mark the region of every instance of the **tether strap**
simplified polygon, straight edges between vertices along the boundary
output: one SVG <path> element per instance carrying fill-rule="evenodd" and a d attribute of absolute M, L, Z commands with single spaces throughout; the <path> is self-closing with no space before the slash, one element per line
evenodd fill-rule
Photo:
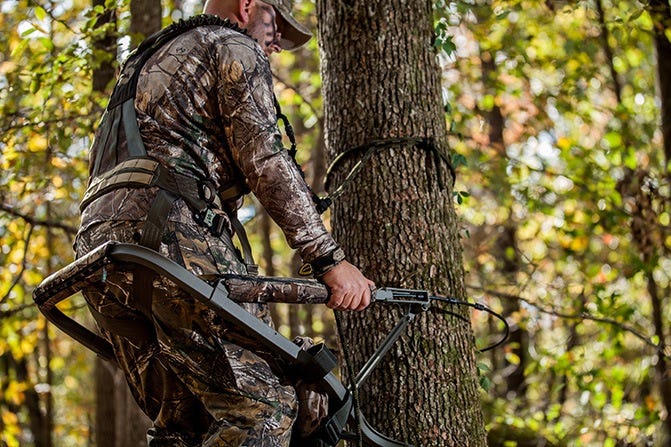
<path fill-rule="evenodd" d="M 162 189 L 158 193 L 151 207 L 143 227 L 141 239 L 139 243 L 148 248 L 158 251 L 163 235 L 170 209 L 177 198 L 178 197 L 169 192 Z M 132 288 L 133 294 L 137 300 L 136 304 L 139 310 L 145 314 L 148 318 L 152 318 L 152 309 L 153 293 L 154 287 L 153 282 L 156 277 L 156 273 L 144 267 L 138 266 L 133 270 L 133 279 Z"/>
<path fill-rule="evenodd" d="M 274 98 L 274 102 L 276 110 L 276 114 L 279 121 L 282 121 L 287 136 L 292 146 L 287 151 L 293 161 L 303 180 L 311 196 L 313 202 L 319 214 L 323 214 L 328 209 L 331 204 L 330 199 L 323 199 L 316 194 L 307 182 L 305 178 L 305 175 L 299 163 L 297 162 L 296 157 L 297 153 L 295 135 L 293 129 L 286 115 L 282 113 L 279 102 L 275 96 Z"/>
<path fill-rule="evenodd" d="M 436 170 L 439 171 L 440 161 L 444 162 L 451 174 L 453 185 L 456 179 L 456 172 L 451 162 L 443 152 L 437 148 L 433 139 L 428 137 L 400 137 L 398 138 L 392 138 L 372 140 L 365 144 L 347 150 L 341 153 L 336 157 L 327 170 L 325 182 L 325 189 L 329 190 L 330 179 L 333 172 L 346 158 L 364 153 L 360 159 L 349 172 L 346 177 L 337 189 L 322 199 L 331 202 L 337 198 L 344 192 L 345 188 L 353 179 L 374 154 L 382 150 L 396 148 L 400 146 L 412 144 L 416 148 L 432 153 L 434 156 Z M 437 175 L 440 189 L 444 188 L 440 175 Z"/>

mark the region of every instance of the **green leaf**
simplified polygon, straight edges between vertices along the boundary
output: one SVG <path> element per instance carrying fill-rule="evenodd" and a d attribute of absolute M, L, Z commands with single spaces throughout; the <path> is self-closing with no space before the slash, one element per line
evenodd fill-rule
<path fill-rule="evenodd" d="M 32 34 L 36 31 L 38 31 L 33 27 L 32 27 L 23 31 L 20 35 L 20 37 L 24 38 Z"/>
<path fill-rule="evenodd" d="M 43 46 L 50 52 L 54 50 L 55 46 L 52 40 L 46 37 L 41 37 L 38 39 Z"/>
<path fill-rule="evenodd" d="M 604 134 L 604 138 L 612 149 L 620 146 L 622 145 L 622 136 L 617 132 L 610 132 L 605 135 Z"/>
<path fill-rule="evenodd" d="M 44 8 L 40 6 L 36 6 L 34 9 L 35 17 L 40 21 L 41 21 L 45 20 L 47 16 L 47 12 Z"/>
<path fill-rule="evenodd" d="M 483 110 L 487 111 L 491 111 L 494 107 L 495 103 L 495 99 L 493 95 L 490 94 L 483 96 L 480 102 L 480 106 Z"/>
<path fill-rule="evenodd" d="M 457 153 L 453 153 L 451 158 L 452 164 L 454 168 L 458 168 L 460 166 L 467 166 L 467 160 L 465 156 L 461 154 Z"/>

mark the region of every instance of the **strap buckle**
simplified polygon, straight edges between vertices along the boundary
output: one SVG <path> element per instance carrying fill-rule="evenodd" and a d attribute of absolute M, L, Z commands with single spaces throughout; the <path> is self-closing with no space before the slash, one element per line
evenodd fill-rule
<path fill-rule="evenodd" d="M 198 184 L 198 193 L 201 199 L 209 205 L 214 204 L 216 207 L 221 208 L 221 203 L 218 197 L 216 190 L 212 184 L 208 181 L 199 181 Z"/>
<path fill-rule="evenodd" d="M 210 208 L 208 208 L 204 211 L 199 213 L 194 213 L 195 220 L 200 224 L 206 227 L 214 237 L 220 237 L 223 233 L 226 226 L 226 221 L 224 217 L 224 213 L 222 211 Z"/>

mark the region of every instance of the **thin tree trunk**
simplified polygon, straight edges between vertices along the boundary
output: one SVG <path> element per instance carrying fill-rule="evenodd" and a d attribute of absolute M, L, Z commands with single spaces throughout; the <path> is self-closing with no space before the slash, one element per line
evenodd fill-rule
<path fill-rule="evenodd" d="M 95 92 L 105 92 L 108 85 L 114 78 L 115 72 L 115 63 L 117 52 L 116 31 L 116 13 L 115 9 L 107 9 L 97 20 L 97 27 L 108 27 L 108 31 L 96 41 L 92 43 L 94 48 L 94 54 L 100 58 L 100 65 L 93 70 L 92 77 L 92 90 Z M 92 0 L 92 6 L 104 6 L 105 0 Z"/>
<path fill-rule="evenodd" d="M 265 274 L 268 276 L 275 276 L 276 274 L 273 259 L 274 255 L 274 251 L 271 244 L 271 219 L 265 210 L 261 209 L 258 211 L 259 215 L 259 222 L 262 244 L 262 255 L 265 265 Z"/>
<path fill-rule="evenodd" d="M 671 42 L 666 32 L 671 26 L 671 7 L 668 0 L 649 0 L 648 7 L 654 23 L 655 43 L 657 54 L 657 66 L 659 87 L 661 103 L 661 123 L 666 166 L 665 167 L 667 177 L 671 183 Z"/>
<path fill-rule="evenodd" d="M 35 447 L 47 447 L 47 442 L 44 429 L 45 425 L 44 418 L 44 414 L 41 409 L 39 393 L 38 394 L 33 386 L 27 388 L 24 392 L 24 404 L 28 414 L 30 430 L 34 437 Z M 28 369 L 28 357 L 14 358 L 10 354 L 9 359 L 13 362 L 12 367 L 15 372 L 17 382 L 31 384 Z"/>
<path fill-rule="evenodd" d="M 439 151 L 447 152 L 445 123 L 441 101 L 440 79 L 433 49 L 432 2 L 423 0 L 319 0 L 317 4 L 324 87 L 325 131 L 329 158 L 372 140 L 399 137 L 431 137 Z M 350 259 L 379 285 L 419 287 L 460 298 L 464 296 L 462 257 L 451 186 L 452 180 L 448 166 L 432 153 L 408 144 L 397 144 L 373 156 L 333 209 L 333 233 Z M 363 412 L 371 423 L 383 432 L 422 446 L 482 446 L 487 443 L 479 400 L 472 331 L 469 325 L 434 311 L 424 313 L 411 324 L 407 333 L 363 386 L 359 400 Z M 364 313 L 343 314 L 342 337 L 355 369 L 361 366 L 401 314 L 398 309 L 374 304 Z M 333 181 L 336 186 L 359 158 L 353 154 L 335 170 Z M 467 310 L 452 308 L 454 312 L 467 316 Z"/>
<path fill-rule="evenodd" d="M 96 411 L 95 422 L 95 442 L 97 447 L 124 447 L 128 446 L 139 447 L 146 445 L 146 432 L 151 423 L 133 399 L 122 373 L 116 366 L 96 357 L 95 372 Z M 131 24 L 130 29 L 131 35 L 138 40 L 160 29 L 162 16 L 160 0 L 131 0 Z M 115 71 L 114 58 L 102 62 L 93 72 L 93 91 L 105 92 L 107 86 L 111 84 Z M 111 52 L 116 56 L 116 33 L 112 33 L 94 44 L 97 50 Z M 110 10 L 98 22 L 99 26 L 116 20 L 115 10 Z M 93 4 L 104 4 L 104 0 L 93 0 Z"/>
<path fill-rule="evenodd" d="M 130 5 L 131 19 L 130 28 L 130 32 L 133 43 L 133 47 L 137 46 L 144 38 L 161 29 L 162 25 L 162 8 L 160 0 L 131 0 Z"/>
<path fill-rule="evenodd" d="M 115 383 L 115 375 L 120 372 L 117 368 L 108 362 L 96 356 L 94 368 L 96 404 L 95 427 L 95 445 L 98 447 L 115 447 L 118 445 L 116 427 L 117 412 L 114 398 L 115 394 L 113 387 Z"/>
<path fill-rule="evenodd" d="M 500 108 L 496 104 L 491 110 L 485 114 L 489 127 L 489 144 L 497 154 L 493 162 L 491 182 L 496 182 L 493 189 L 497 199 L 497 203 L 508 206 L 510 218 L 504 223 L 499 225 L 494 230 L 497 235 L 494 250 L 495 256 L 500 261 L 498 268 L 508 284 L 514 284 L 516 276 L 520 268 L 519 251 L 517 245 L 517 229 L 510 201 L 513 196 L 511 186 L 508 180 L 507 168 L 509 163 L 504 138 L 505 120 Z M 526 393 L 526 385 L 524 373 L 527 362 L 528 334 L 518 325 L 512 325 L 508 345 L 519 361 L 516 365 L 505 360 L 506 365 L 512 370 L 506 377 L 504 395 L 513 392 L 519 397 L 524 398 Z M 483 52 L 481 56 L 482 66 L 482 81 L 487 91 L 496 94 L 497 72 L 494 58 L 490 52 Z M 516 300 L 503 300 L 504 316 L 513 314 L 520 311 L 520 302 Z"/>
<path fill-rule="evenodd" d="M 630 200 L 632 211 L 630 225 L 634 246 L 638 249 L 647 281 L 647 288 L 650 298 L 654 331 L 659 340 L 659 349 L 664 352 L 666 345 L 666 328 L 663 320 L 664 308 L 658 285 L 653 272 L 659 261 L 659 247 L 663 247 L 660 235 L 664 230 L 659 226 L 659 220 L 653 202 L 655 198 L 651 192 L 644 190 L 643 185 L 649 174 L 639 167 L 637 170 L 627 170 L 623 179 L 619 182 L 618 187 L 623 199 Z M 653 0 L 647 5 L 655 26 L 655 41 L 658 53 L 657 57 L 660 88 L 662 103 L 662 128 L 664 139 L 667 178 L 671 178 L 668 168 L 671 152 L 671 89 L 671 63 L 668 59 L 671 55 L 671 44 L 665 34 L 665 29 L 671 25 L 671 12 L 668 0 Z M 665 433 L 666 445 L 671 445 L 671 418 L 668 414 L 671 410 L 671 378 L 668 371 L 668 361 L 664 355 L 658 355 L 656 367 L 658 385 L 663 407 L 667 415 L 663 423 Z M 604 50 L 610 67 L 614 66 L 612 52 L 608 43 L 608 30 L 602 5 L 602 0 L 596 0 L 597 9 Z M 624 146 L 631 146 L 628 129 L 624 126 Z M 614 81 L 618 103 L 621 97 L 621 85 Z M 615 70 L 611 68 L 612 76 L 616 79 Z"/>

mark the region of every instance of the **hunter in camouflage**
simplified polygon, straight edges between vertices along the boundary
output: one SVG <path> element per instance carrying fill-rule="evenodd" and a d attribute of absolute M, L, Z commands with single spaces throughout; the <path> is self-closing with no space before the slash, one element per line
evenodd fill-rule
<path fill-rule="evenodd" d="M 361 310 L 369 304 L 372 282 L 336 253 L 339 248 L 320 220 L 300 172 L 281 145 L 268 57 L 271 53 L 299 46 L 311 36 L 290 14 L 290 0 L 208 0 L 204 12 L 228 21 L 192 28 L 162 46 L 143 64 L 125 63 L 118 84 L 128 82 L 134 70 L 141 69 L 134 100 L 137 122 L 147 155 L 173 172 L 213 185 L 217 191 L 227 193 L 213 210 L 226 224 L 222 235 L 207 231 L 182 196 L 170 204 L 157 251 L 198 275 L 246 274 L 248 269 L 232 241 L 233 217 L 244 192 L 252 191 L 285 234 L 290 246 L 298 250 L 304 261 L 314 265 L 318 278 L 331 290 L 330 307 L 342 310 Z M 89 290 L 84 294 L 104 336 L 111 342 L 134 397 L 155 424 L 148 434 L 149 446 L 288 446 L 293 430 L 311 430 L 324 405 L 298 402 L 295 387 L 283 377 L 282 366 L 254 348 L 254 341 L 231 332 L 216 314 L 196 302 L 165 279 L 155 278 L 148 309 L 133 294 L 133 273 L 110 272 L 103 289 Z M 159 187 L 118 187 L 86 202 L 75 246 L 79 258 L 110 240 L 139 243 L 146 229 L 145 222 L 159 191 Z M 104 117 L 91 149 L 91 181 L 114 168 L 129 155 L 124 153 L 128 129 L 112 132 L 114 121 Z M 241 306 L 271 325 L 267 304 L 248 303 Z M 293 427 L 298 414 L 305 420 Z M 300 396 L 308 395 L 298 387 Z"/>

